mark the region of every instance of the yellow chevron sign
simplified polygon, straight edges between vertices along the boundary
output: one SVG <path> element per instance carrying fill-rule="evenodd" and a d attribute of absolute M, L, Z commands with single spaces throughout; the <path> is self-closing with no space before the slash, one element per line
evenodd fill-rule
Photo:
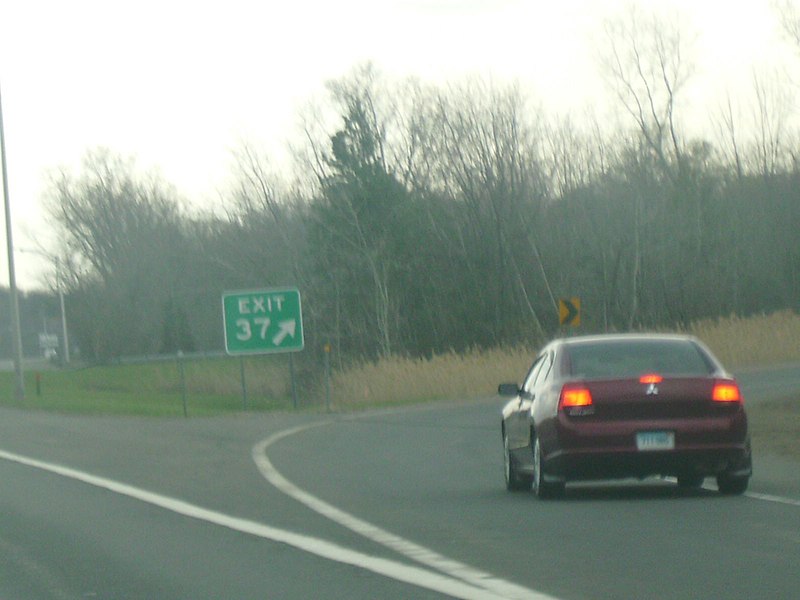
<path fill-rule="evenodd" d="M 579 297 L 573 297 L 572 298 L 559 300 L 559 325 L 564 326 L 580 326 L 580 310 L 581 302 Z"/>

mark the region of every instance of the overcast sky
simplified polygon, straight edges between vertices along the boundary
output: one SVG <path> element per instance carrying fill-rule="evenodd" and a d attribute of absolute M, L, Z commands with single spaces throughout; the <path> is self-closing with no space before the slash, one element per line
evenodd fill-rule
<path fill-rule="evenodd" d="M 76 170 L 86 149 L 102 146 L 135 159 L 142 169 L 156 169 L 196 206 L 210 206 L 232 170 L 230 152 L 244 140 L 277 155 L 296 131 L 298 109 L 323 93 L 325 81 L 346 75 L 353 67 L 368 60 L 391 78 L 415 76 L 430 82 L 456 81 L 475 74 L 503 82 L 515 80 L 553 109 L 579 111 L 604 93 L 592 58 L 601 20 L 633 4 L 627 0 L 286 0 L 184 1 L 180 0 L 0 0 L 0 73 L 15 246 L 24 250 L 47 238 L 48 228 L 41 206 L 47 170 L 63 166 Z M 769 0 L 640 0 L 634 4 L 679 13 L 699 35 L 695 45 L 700 79 L 711 90 L 736 89 L 750 78 L 753 71 L 789 61 L 792 55 L 780 40 Z M 41 287 L 42 263 L 34 254 L 17 253 L 17 280 L 23 288 Z M 0 285 L 7 285 L 5 238 L 2 234 Z M 699 116 L 713 107 L 693 106 Z"/>

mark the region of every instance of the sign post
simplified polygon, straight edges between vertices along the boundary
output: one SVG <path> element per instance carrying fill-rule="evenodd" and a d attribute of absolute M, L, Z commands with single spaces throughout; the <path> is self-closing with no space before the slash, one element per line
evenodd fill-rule
<path fill-rule="evenodd" d="M 301 351 L 304 345 L 300 295 L 298 289 L 268 289 L 223 293 L 223 314 L 226 352 L 231 355 L 259 354 Z"/>
<path fill-rule="evenodd" d="M 230 292 L 224 293 L 222 297 L 225 345 L 227 354 L 240 356 L 240 371 L 242 388 L 243 410 L 248 408 L 245 374 L 244 355 L 250 355 L 301 351 L 304 345 L 301 304 L 299 290 L 292 288 L 286 289 L 266 289 Z M 292 381 L 293 405 L 297 406 L 293 363 L 290 356 L 290 370 Z"/>
<path fill-rule="evenodd" d="M 330 383 L 331 376 L 330 363 L 331 343 L 325 343 L 324 348 L 325 381 L 326 399 L 326 411 L 331 413 L 331 381 Z"/>

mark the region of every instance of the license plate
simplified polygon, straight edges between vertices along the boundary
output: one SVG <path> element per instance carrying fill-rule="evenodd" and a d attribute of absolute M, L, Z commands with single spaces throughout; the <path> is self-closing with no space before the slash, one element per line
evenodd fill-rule
<path fill-rule="evenodd" d="M 636 434 L 636 443 L 638 451 L 651 451 L 672 450 L 675 446 L 675 439 L 674 432 L 664 431 L 655 431 L 653 432 L 641 432 Z"/>

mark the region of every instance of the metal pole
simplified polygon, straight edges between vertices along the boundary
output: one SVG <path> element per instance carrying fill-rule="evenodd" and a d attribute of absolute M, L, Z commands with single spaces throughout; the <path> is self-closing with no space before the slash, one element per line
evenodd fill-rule
<path fill-rule="evenodd" d="M 291 385 L 291 390 L 293 406 L 293 410 L 297 410 L 298 404 L 297 390 L 296 381 L 296 377 L 293 358 L 293 354 L 289 353 L 289 365 Z"/>
<path fill-rule="evenodd" d="M 242 395 L 242 406 L 244 411 L 248 411 L 247 387 L 246 383 L 245 370 L 245 364 L 244 357 L 240 357 L 240 372 Z"/>
<path fill-rule="evenodd" d="M 17 290 L 15 272 L 10 204 L 4 131 L 2 108 L 2 96 L 0 92 L 0 153 L 2 157 L 2 172 L 7 244 L 8 265 L 11 308 L 13 346 L 14 350 L 14 363 L 16 378 L 16 387 L 15 391 L 16 399 L 20 401 L 25 400 L 25 391 L 22 350 L 21 330 L 20 326 L 18 294 Z"/>
<path fill-rule="evenodd" d="M 331 346 L 329 342 L 324 345 L 324 359 L 325 381 L 325 396 L 326 412 L 331 412 L 331 369 L 330 360 Z"/>
<path fill-rule="evenodd" d="M 70 360 L 70 354 L 65 306 L 63 286 L 60 263 L 60 259 L 56 256 L 56 265 L 58 292 L 60 305 L 63 347 L 64 345 L 63 356 L 63 364 L 69 364 Z"/>
<path fill-rule="evenodd" d="M 188 417 L 187 398 L 187 392 L 185 370 L 182 350 L 177 350 L 177 359 L 179 371 L 182 401 L 183 413 L 185 418 Z"/>

